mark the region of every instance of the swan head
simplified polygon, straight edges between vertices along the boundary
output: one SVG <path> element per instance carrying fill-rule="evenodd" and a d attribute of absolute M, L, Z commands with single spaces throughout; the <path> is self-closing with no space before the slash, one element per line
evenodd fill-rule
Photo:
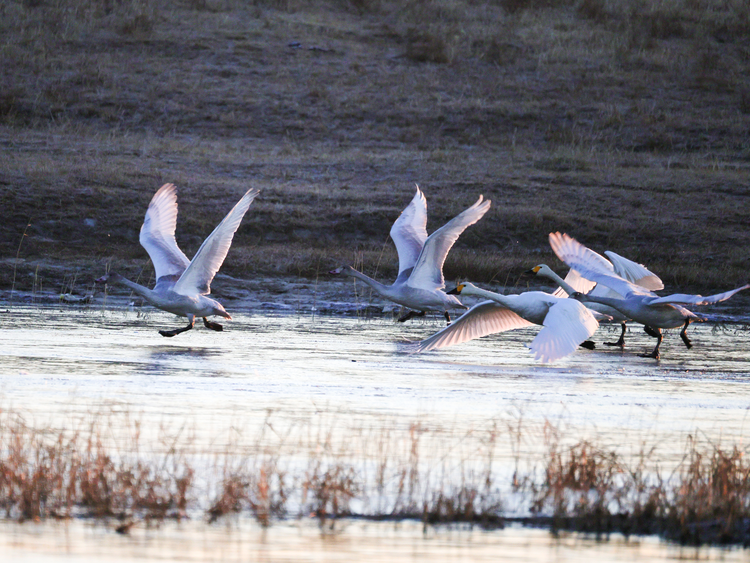
<path fill-rule="evenodd" d="M 110 272 L 95 280 L 95 284 L 104 284 L 108 283 L 117 282 L 121 279 L 120 275 L 114 272 Z"/>
<path fill-rule="evenodd" d="M 465 284 L 459 283 L 455 288 L 451 290 L 446 292 L 449 295 L 457 295 L 461 294 L 461 293 L 465 287 Z"/>
<path fill-rule="evenodd" d="M 469 294 L 469 295 L 474 294 L 473 290 L 478 288 L 472 284 L 468 282 L 457 283 L 457 287 L 445 293 L 452 295 Z"/>
<path fill-rule="evenodd" d="M 338 275 L 343 274 L 345 275 L 352 270 L 352 267 L 348 265 L 345 264 L 333 270 L 329 271 L 329 274 L 334 275 Z"/>
<path fill-rule="evenodd" d="M 585 294 L 581 292 L 575 292 L 568 296 L 570 297 L 577 300 L 582 302 L 584 301 L 588 301 Z"/>
<path fill-rule="evenodd" d="M 530 275 L 540 275 L 545 276 L 553 273 L 551 269 L 545 264 L 540 264 L 529 270 L 523 273 Z"/>
<path fill-rule="evenodd" d="M 216 302 L 213 308 L 211 315 L 220 316 L 227 319 L 231 320 L 231 316 L 229 314 L 225 309 L 220 303 Z"/>

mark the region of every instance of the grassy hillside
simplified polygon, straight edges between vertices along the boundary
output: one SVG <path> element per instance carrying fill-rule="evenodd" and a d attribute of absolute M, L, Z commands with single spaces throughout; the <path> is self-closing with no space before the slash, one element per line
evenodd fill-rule
<path fill-rule="evenodd" d="M 294 1 L 184 0 L 166 8 L 152 0 L 13 0 L 0 4 L 1 61 L 0 120 L 0 288 L 30 289 L 35 277 L 54 287 L 69 275 L 88 281 L 111 265 L 134 275 L 151 271 L 137 235 L 150 197 L 165 182 L 179 186 L 178 241 L 189 256 L 249 186 L 263 189 L 238 232 L 223 271 L 239 278 L 272 275 L 314 277 L 344 260 L 384 279 L 396 275 L 396 255 L 387 233 L 418 182 L 428 198 L 429 232 L 474 202 L 480 193 L 494 202 L 489 214 L 462 236 L 446 263 L 446 275 L 481 282 L 515 283 L 520 272 L 542 261 L 560 268 L 546 241 L 549 231 L 564 230 L 600 252 L 607 248 L 648 265 L 673 288 L 711 291 L 745 283 L 750 262 L 750 13 L 747 3 L 728 0 L 528 0 Z"/>

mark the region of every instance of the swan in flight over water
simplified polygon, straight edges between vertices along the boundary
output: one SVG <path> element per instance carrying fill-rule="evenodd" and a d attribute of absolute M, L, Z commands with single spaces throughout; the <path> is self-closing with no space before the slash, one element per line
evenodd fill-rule
<path fill-rule="evenodd" d="M 661 329 L 676 328 L 682 326 L 680 337 L 688 349 L 693 346 L 686 334 L 686 329 L 693 319 L 703 320 L 703 318 L 688 310 L 682 305 L 705 305 L 714 304 L 728 299 L 741 290 L 750 288 L 750 284 L 726 292 L 705 297 L 699 295 L 677 294 L 661 297 L 649 290 L 625 279 L 602 267 L 600 256 L 566 234 L 551 233 L 549 237 L 552 248 L 559 258 L 586 278 L 611 289 L 623 297 L 617 298 L 589 294 L 575 293 L 570 296 L 586 304 L 593 302 L 607 305 L 619 311 L 626 317 L 643 324 L 647 334 L 658 339 L 656 345 L 651 354 L 641 354 L 641 356 L 659 359 L 660 355 L 659 350 L 663 337 Z"/>
<path fill-rule="evenodd" d="M 601 296 L 615 298 L 623 298 L 617 292 L 603 285 L 588 280 L 580 276 L 577 271 L 572 268 L 564 280 L 545 264 L 539 264 L 526 273 L 547 278 L 555 282 L 563 291 L 558 294 L 562 297 L 566 297 L 575 293 L 583 293 L 593 297 Z M 633 283 L 649 290 L 656 291 L 664 288 L 663 282 L 659 277 L 642 265 L 627 259 L 611 251 L 604 251 L 609 260 L 598 254 L 590 251 L 597 256 L 601 267 Z M 589 309 L 612 318 L 612 322 L 619 322 L 621 326 L 621 333 L 619 339 L 615 342 L 605 342 L 604 345 L 624 347 L 626 328 L 626 323 L 629 319 L 619 311 L 609 306 L 590 300 L 586 305 Z M 557 291 L 553 294 L 558 295 Z"/>
<path fill-rule="evenodd" d="M 428 237 L 426 229 L 427 217 L 426 199 L 417 185 L 415 196 L 392 226 L 390 233 L 397 249 L 399 260 L 399 273 L 394 283 L 389 286 L 376 281 L 348 265 L 343 265 L 329 273 L 341 274 L 361 280 L 381 296 L 412 310 L 397 320 L 403 322 L 415 316 L 424 316 L 428 310 L 443 311 L 446 321 L 450 324 L 449 309 L 468 309 L 457 298 L 444 292 L 445 283 L 442 270 L 447 254 L 463 231 L 478 221 L 490 208 L 491 202 L 480 195 L 476 203 L 458 215 Z"/>
<path fill-rule="evenodd" d="M 240 223 L 259 190 L 250 188 L 205 240 L 191 261 L 185 255 L 178 247 L 175 238 L 175 233 L 178 207 L 176 189 L 173 184 L 165 184 L 154 195 L 149 205 L 140 233 L 139 241 L 151 258 L 157 280 L 153 290 L 133 282 L 112 271 L 99 279 L 97 283 L 117 282 L 125 285 L 144 298 L 155 307 L 179 316 L 188 317 L 189 324 L 185 327 L 168 331 L 160 330 L 161 336 L 172 337 L 193 328 L 196 317 L 202 317 L 205 327 L 217 331 L 223 331 L 222 325 L 205 318 L 212 315 L 232 319 L 219 302 L 208 297 L 211 282 L 224 261 Z"/>
<path fill-rule="evenodd" d="M 590 349 L 594 346 L 585 342 L 598 329 L 598 323 L 591 311 L 578 301 L 539 291 L 532 291 L 514 295 L 503 295 L 481 289 L 468 282 L 459 284 L 451 293 L 479 296 L 488 299 L 475 305 L 452 324 L 430 337 L 418 343 L 416 352 L 422 352 L 461 343 L 490 334 L 536 325 L 544 326 L 529 345 L 537 360 L 547 362 L 559 359 L 573 352 L 580 345 Z"/>

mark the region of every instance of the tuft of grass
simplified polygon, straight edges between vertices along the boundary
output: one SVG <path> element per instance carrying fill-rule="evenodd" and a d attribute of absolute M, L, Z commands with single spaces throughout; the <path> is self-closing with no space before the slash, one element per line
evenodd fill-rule
<path fill-rule="evenodd" d="M 115 431 L 113 418 L 97 419 L 62 430 L 30 426 L 19 413 L 4 412 L 0 417 L 0 508 L 6 517 L 21 521 L 81 517 L 115 521 L 118 532 L 125 533 L 136 523 L 157 524 L 161 521 L 200 515 L 210 524 L 229 517 L 251 516 L 264 528 L 290 515 L 316 519 L 322 527 L 333 529 L 340 518 L 383 520 L 415 519 L 426 526 L 465 523 L 491 529 L 513 522 L 592 533 L 655 534 L 683 544 L 749 544 L 747 523 L 750 519 L 750 470 L 745 449 L 688 441 L 681 461 L 664 471 L 657 448 L 644 443 L 637 453 L 625 456 L 617 448 L 586 440 L 571 442 L 565 430 L 546 423 L 540 435 L 517 418 L 508 422 L 506 431 L 494 421 L 485 429 L 473 428 L 462 435 L 447 428 L 427 428 L 418 421 L 396 431 L 390 427 L 374 428 L 338 427 L 335 420 L 306 424 L 302 433 L 282 428 L 269 417 L 261 423 L 259 435 L 249 444 L 234 438 L 220 448 L 224 451 L 213 465 L 198 458 L 190 434 L 162 429 L 145 443 L 140 424 L 129 419 Z M 498 440 L 509 439 L 514 458 L 497 463 Z M 540 460 L 527 447 L 544 443 Z"/>

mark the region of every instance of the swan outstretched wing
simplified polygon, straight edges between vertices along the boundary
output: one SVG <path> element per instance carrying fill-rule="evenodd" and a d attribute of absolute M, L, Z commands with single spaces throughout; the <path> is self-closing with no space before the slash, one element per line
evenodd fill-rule
<path fill-rule="evenodd" d="M 629 294 L 652 297 L 658 297 L 653 292 L 616 275 L 610 262 L 566 234 L 550 233 L 549 238 L 551 247 L 557 256 L 570 267 L 576 270 L 584 277 L 592 281 L 605 286 L 617 292 L 621 296 L 626 298 Z"/>
<path fill-rule="evenodd" d="M 421 352 L 458 344 L 492 334 L 533 325 L 512 311 L 494 301 L 488 300 L 475 305 L 450 325 L 430 337 L 419 342 L 416 351 Z"/>
<path fill-rule="evenodd" d="M 413 268 L 427 238 L 426 226 L 427 222 L 427 214 L 426 199 L 417 185 L 415 196 L 394 223 L 390 231 L 390 235 L 394 242 L 398 253 L 399 261 L 399 276 L 406 270 Z"/>
<path fill-rule="evenodd" d="M 176 222 L 178 210 L 176 188 L 173 184 L 169 183 L 162 186 L 153 197 L 147 210 L 144 221 L 140 231 L 139 241 L 150 257 L 154 267 L 157 280 L 165 276 L 180 276 L 191 262 L 179 248 L 175 239 Z"/>
<path fill-rule="evenodd" d="M 741 287 L 725 292 L 708 296 L 685 294 L 675 294 L 658 298 L 653 300 L 648 301 L 648 305 L 660 304 L 664 303 L 677 304 L 704 305 L 708 305 L 720 302 L 728 299 L 738 292 L 750 288 L 750 283 Z"/>
<path fill-rule="evenodd" d="M 623 257 L 612 251 L 604 251 L 611 262 L 613 266 L 615 274 L 635 284 L 650 290 L 655 291 L 663 289 L 664 285 L 661 279 L 655 274 L 642 265 Z"/>
<path fill-rule="evenodd" d="M 452 219 L 442 227 L 431 234 L 426 240 L 417 260 L 411 275 L 407 281 L 408 285 L 417 288 L 434 290 L 443 288 L 445 284 L 442 270 L 447 254 L 463 231 L 469 226 L 475 223 L 487 212 L 491 204 L 490 200 L 484 202 L 481 194 L 476 203 Z"/>
<path fill-rule="evenodd" d="M 572 299 L 560 299 L 551 306 L 544 320 L 542 329 L 528 346 L 535 355 L 535 359 L 545 362 L 553 361 L 572 353 L 581 343 L 594 334 L 599 325 L 590 311 L 579 301 Z"/>
<path fill-rule="evenodd" d="M 246 193 L 205 240 L 180 278 L 174 286 L 174 291 L 183 295 L 206 294 L 210 292 L 210 284 L 223 262 L 231 245 L 233 237 L 250 205 L 260 191 L 256 189 L 250 189 Z"/>

